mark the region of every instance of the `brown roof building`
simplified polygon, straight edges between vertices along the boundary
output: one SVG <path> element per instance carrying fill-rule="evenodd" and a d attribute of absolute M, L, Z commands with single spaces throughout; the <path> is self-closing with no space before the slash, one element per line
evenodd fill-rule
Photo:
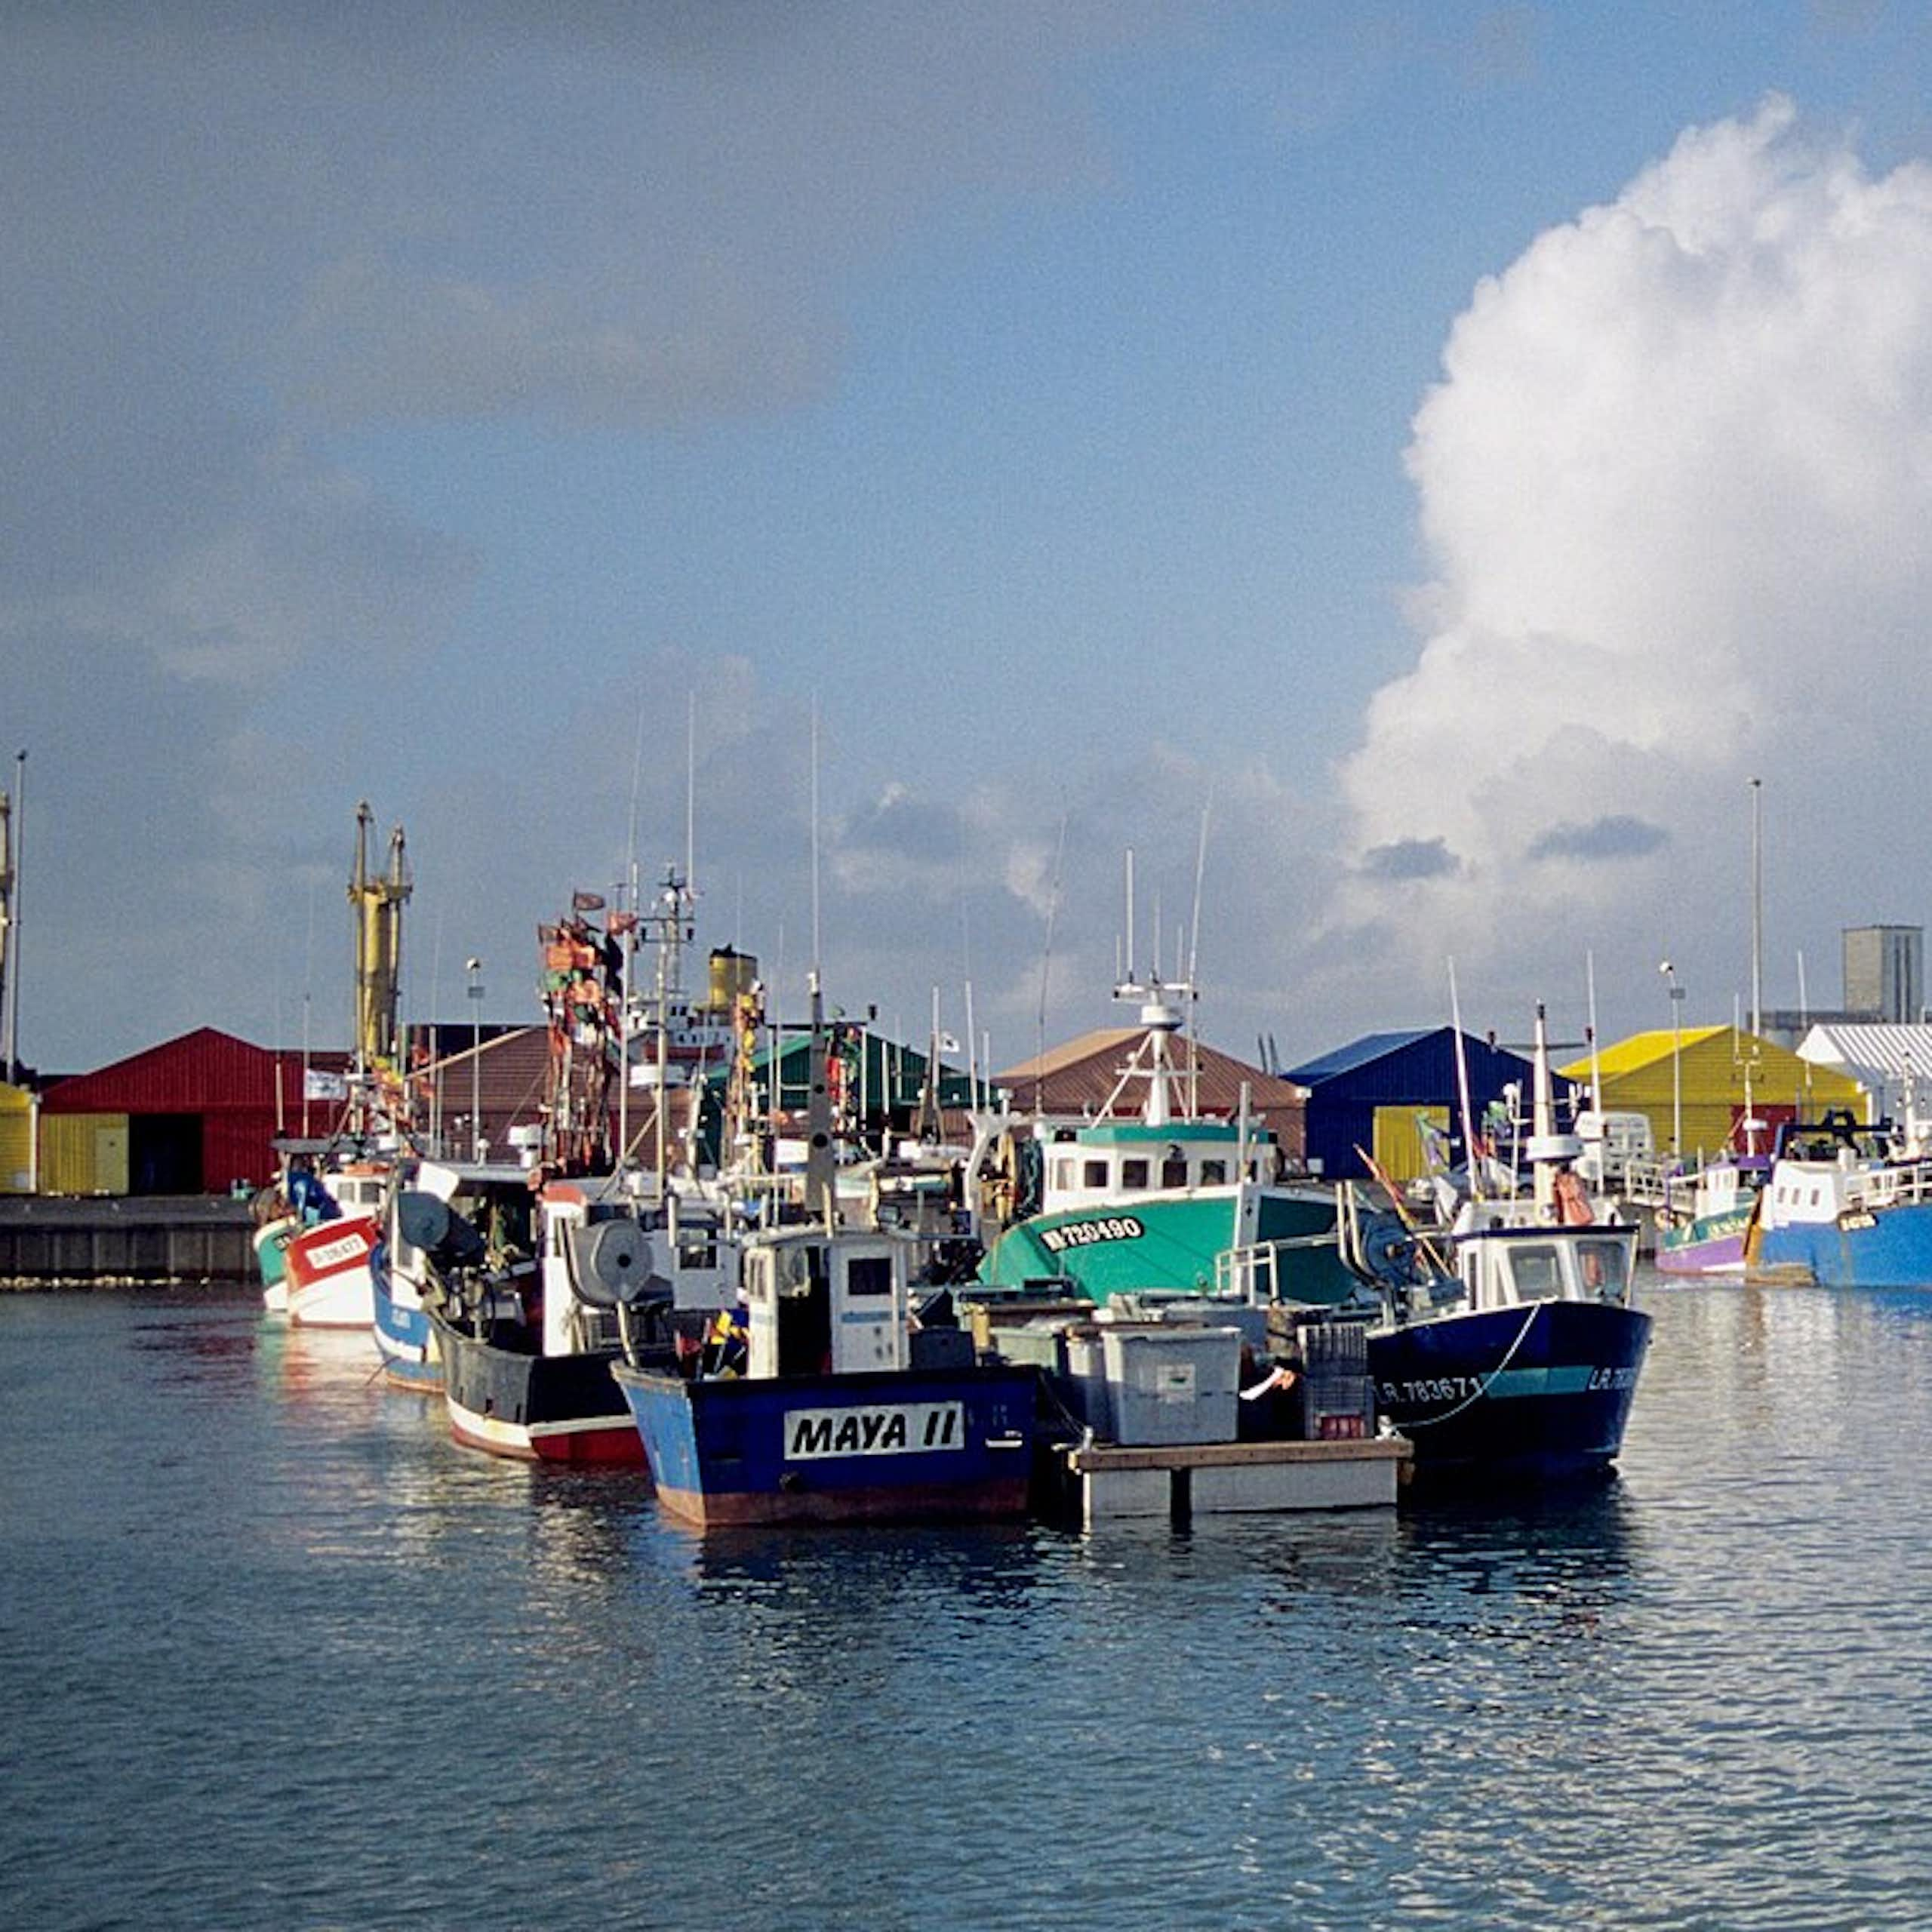
<path fill-rule="evenodd" d="M 1091 1031 L 994 1076 L 995 1084 L 1006 1091 L 1016 1111 L 1098 1115 L 1109 1106 L 1116 1114 L 1137 1111 L 1145 1093 L 1144 1081 L 1121 1078 L 1136 1049 L 1146 1036 L 1144 1027 L 1121 1027 Z M 1298 1165 L 1304 1158 L 1306 1090 L 1201 1043 L 1179 1038 L 1171 1043 L 1176 1108 L 1233 1119 L 1240 1112 L 1244 1086 L 1250 1115 L 1273 1132 L 1289 1161 Z"/>

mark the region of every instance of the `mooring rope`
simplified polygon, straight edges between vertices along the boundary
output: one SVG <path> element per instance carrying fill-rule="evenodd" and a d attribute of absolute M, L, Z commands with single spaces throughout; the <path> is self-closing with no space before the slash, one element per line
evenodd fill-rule
<path fill-rule="evenodd" d="M 1484 1379 L 1481 1386 L 1455 1407 L 1439 1415 L 1399 1425 L 1406 1432 L 1449 1421 L 1487 1395 L 1491 1383 L 1505 1371 L 1528 1334 L 1543 1303 L 1531 1304 L 1520 1331 L 1501 1361 Z"/>

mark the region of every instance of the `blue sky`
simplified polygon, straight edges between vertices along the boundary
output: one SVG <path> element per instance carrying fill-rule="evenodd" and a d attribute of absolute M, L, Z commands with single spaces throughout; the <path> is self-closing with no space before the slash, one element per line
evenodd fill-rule
<path fill-rule="evenodd" d="M 688 721 L 694 709 L 701 938 L 755 949 L 795 1001 L 811 947 L 810 715 L 820 712 L 821 953 L 832 996 L 921 1025 L 934 986 L 957 1031 L 968 980 L 1000 1065 L 1036 1044 L 1048 920 L 1048 1035 L 1107 1021 L 1127 846 L 1171 966 L 1206 814 L 1200 953 L 1204 1034 L 1243 1053 L 1265 1032 L 1294 1060 L 1374 1028 L 1440 1019 L 1453 955 L 1471 1023 L 1520 1035 L 1537 997 L 1575 1034 L 1589 953 L 1607 1031 L 1666 1023 L 1656 961 L 1675 958 L 1696 1020 L 1725 1020 L 1748 980 L 1748 778 L 1765 779 L 1767 1000 L 1833 999 L 1843 927 L 1925 919 L 1932 835 L 1914 821 L 1932 386 L 1932 21 L 1921 5 L 341 5 L 307 27 L 266 6 L 17 6 L 0 23 L 0 371 L 10 512 L 0 544 L 0 733 L 26 749 L 22 1051 L 47 1068 L 81 1068 L 204 1023 L 260 1039 L 346 1029 L 346 873 L 356 800 L 407 827 L 417 885 L 407 934 L 409 1011 L 462 1017 L 460 961 L 483 955 L 492 1018 L 534 1016 L 537 923 L 624 870 L 634 792 L 645 872 L 683 849 Z"/>

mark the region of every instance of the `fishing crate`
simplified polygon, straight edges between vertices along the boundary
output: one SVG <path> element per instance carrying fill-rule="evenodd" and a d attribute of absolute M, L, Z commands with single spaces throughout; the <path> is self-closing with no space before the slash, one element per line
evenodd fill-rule
<path fill-rule="evenodd" d="M 1303 1362 L 1304 1434 L 1310 1440 L 1359 1439 L 1376 1433 L 1374 1383 L 1368 1369 L 1366 1327 L 1359 1322 L 1331 1321 L 1300 1324 L 1296 1331 L 1297 1346 Z"/>
<path fill-rule="evenodd" d="M 1124 1447 L 1232 1442 L 1236 1437 L 1238 1422 L 1238 1372 L 1242 1343 L 1241 1331 L 1232 1326 L 1207 1327 L 1161 1323 L 1147 1325 L 1112 1324 L 1100 1331 L 1113 1441 Z"/>

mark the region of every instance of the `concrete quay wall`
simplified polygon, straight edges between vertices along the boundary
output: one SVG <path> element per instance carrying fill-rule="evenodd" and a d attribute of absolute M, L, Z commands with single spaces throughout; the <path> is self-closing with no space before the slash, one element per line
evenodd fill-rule
<path fill-rule="evenodd" d="M 253 1226 L 248 1202 L 223 1196 L 97 1198 L 28 1197 L 0 1199 L 0 1282 L 27 1287 L 154 1282 L 248 1281 L 257 1275 L 251 1244 Z"/>

